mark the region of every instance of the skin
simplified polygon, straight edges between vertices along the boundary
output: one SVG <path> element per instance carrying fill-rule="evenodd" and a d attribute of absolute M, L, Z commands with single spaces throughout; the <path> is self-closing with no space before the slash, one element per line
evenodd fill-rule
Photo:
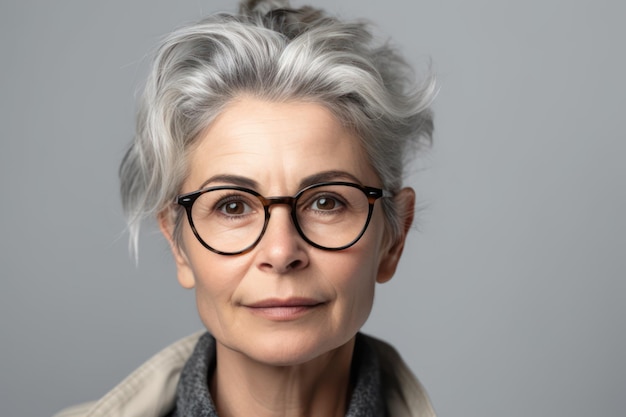
<path fill-rule="evenodd" d="M 217 341 L 217 367 L 210 386 L 220 416 L 344 416 L 350 392 L 349 375 L 355 336 L 370 314 L 373 301 L 375 284 L 388 281 L 394 273 L 412 220 L 414 191 L 406 187 L 395 197 L 403 214 L 404 231 L 398 241 L 388 242 L 380 202 L 376 203 L 372 220 L 364 236 L 353 246 L 345 250 L 334 252 L 317 249 L 307 244 L 298 234 L 290 218 L 289 207 L 281 205 L 273 206 L 267 231 L 257 246 L 250 252 L 234 256 L 217 255 L 204 248 L 197 240 L 186 221 L 179 246 L 172 239 L 172 217 L 164 211 L 159 217 L 160 228 L 170 243 L 177 267 L 178 280 L 184 288 L 195 288 L 199 316 Z M 315 176 L 324 180 L 350 181 L 380 188 L 380 180 L 371 167 L 357 137 L 348 131 L 320 104 L 302 102 L 272 103 L 245 97 L 230 104 L 201 135 L 191 155 L 189 174 L 182 187 L 181 194 L 212 185 L 244 184 L 266 196 L 292 196 Z M 254 308 L 250 306 L 266 300 L 292 300 L 301 298 L 315 301 L 316 305 L 292 308 Z M 240 177 L 227 179 L 223 175 Z"/>

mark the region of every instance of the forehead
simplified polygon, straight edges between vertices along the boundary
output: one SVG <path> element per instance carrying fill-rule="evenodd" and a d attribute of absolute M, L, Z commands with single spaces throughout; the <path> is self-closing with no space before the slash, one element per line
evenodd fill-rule
<path fill-rule="evenodd" d="M 252 179 L 261 186 L 260 192 L 273 191 L 284 193 L 294 193 L 302 179 L 324 172 L 345 172 L 365 185 L 378 185 L 379 181 L 371 167 L 358 137 L 346 129 L 328 109 L 320 104 L 308 102 L 289 102 L 277 103 L 248 98 L 232 102 L 198 138 L 197 147 L 191 152 L 189 176 L 184 186 L 185 192 L 200 188 L 210 177 L 234 175 Z"/>

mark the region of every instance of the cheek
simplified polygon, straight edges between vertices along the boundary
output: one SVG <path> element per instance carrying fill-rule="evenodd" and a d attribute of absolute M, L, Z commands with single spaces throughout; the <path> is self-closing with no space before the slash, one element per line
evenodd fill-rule
<path fill-rule="evenodd" d="M 335 288 L 341 301 L 341 310 L 343 318 L 337 320 L 343 320 L 343 326 L 348 326 L 354 330 L 358 330 L 365 322 L 371 311 L 374 298 L 379 256 L 379 239 L 363 240 L 363 245 L 358 244 L 344 253 L 339 253 L 336 262 L 328 262 L 327 265 L 336 265 L 334 274 L 335 280 Z"/>
<path fill-rule="evenodd" d="M 223 301 L 228 299 L 229 288 L 230 284 L 228 279 L 224 279 L 223 271 L 219 269 L 219 263 L 204 262 L 196 262 L 192 267 L 194 270 L 194 275 L 196 280 L 195 289 L 196 302 L 199 315 L 206 327 L 213 333 L 217 330 L 217 322 L 221 321 L 220 309 L 218 307 Z"/>
<path fill-rule="evenodd" d="M 337 303 L 333 309 L 332 322 L 329 333 L 333 333 L 340 338 L 337 344 L 340 344 L 348 340 L 356 334 L 366 322 L 371 312 L 373 304 L 375 284 L 375 276 L 372 272 L 371 266 L 363 263 L 354 264 L 344 261 L 339 260 L 341 267 L 337 268 L 335 278 L 335 289 L 337 293 Z"/>
<path fill-rule="evenodd" d="M 234 265 L 222 260 L 217 262 L 204 262 L 194 265 L 196 280 L 195 294 L 197 311 L 200 319 L 209 332 L 220 341 L 226 342 L 232 338 L 233 330 L 236 330 L 237 322 L 233 300 L 240 286 L 241 278 L 244 274 Z"/>
<path fill-rule="evenodd" d="M 346 289 L 350 295 L 354 298 L 355 302 L 367 306 L 371 306 L 373 299 L 376 280 L 375 267 L 375 262 L 370 260 L 374 257 L 370 257 L 356 267 L 356 277 L 350 280 L 345 283 Z"/>
<path fill-rule="evenodd" d="M 242 265 L 239 259 L 235 258 L 231 259 L 226 259 L 222 256 L 211 253 L 203 248 L 204 253 L 199 256 L 194 256 L 190 258 L 191 265 L 196 283 L 195 287 L 198 298 L 224 302 L 229 301 L 232 297 L 247 269 L 248 265 Z"/>
<path fill-rule="evenodd" d="M 381 216 L 374 216 L 366 234 L 362 240 L 363 246 L 356 247 L 361 252 L 357 255 L 351 258 L 355 260 L 353 267 L 356 271 L 356 279 L 346 280 L 346 288 L 350 294 L 354 294 L 354 304 L 355 310 L 361 315 L 365 314 L 366 319 L 372 308 L 378 271 L 382 256 L 384 228 L 384 223 Z"/>
<path fill-rule="evenodd" d="M 249 265 L 245 263 L 243 257 L 227 257 L 213 253 L 194 241 L 185 239 L 190 269 L 194 277 L 196 302 L 199 315 L 208 330 L 215 334 L 219 334 L 222 324 L 229 319 L 231 301 Z M 193 234 L 191 238 L 195 240 Z"/>

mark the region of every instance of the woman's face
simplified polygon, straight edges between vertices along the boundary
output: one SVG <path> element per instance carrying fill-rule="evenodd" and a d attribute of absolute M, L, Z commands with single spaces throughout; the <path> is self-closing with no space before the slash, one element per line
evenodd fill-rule
<path fill-rule="evenodd" d="M 378 201 L 367 231 L 357 243 L 348 249 L 332 252 L 312 247 L 299 236 L 291 219 L 289 205 L 271 206 L 271 217 L 266 231 L 258 245 L 248 253 L 232 256 L 218 255 L 204 248 L 193 234 L 187 222 L 183 226 L 181 246 L 172 245 L 181 285 L 188 288 L 195 287 L 199 316 L 221 346 L 264 363 L 279 365 L 294 365 L 314 358 L 349 342 L 365 322 L 372 307 L 375 283 L 387 281 L 393 275 L 404 241 L 394 245 L 385 244 L 383 212 Z M 182 193 L 217 185 L 245 185 L 266 196 L 293 196 L 311 176 L 318 176 L 325 181 L 347 181 L 380 188 L 380 180 L 370 166 L 357 138 L 343 128 L 327 109 L 317 104 L 301 102 L 274 103 L 245 98 L 234 102 L 203 132 L 190 158 L 190 173 L 183 186 Z M 171 242 L 172 225 L 166 220 L 169 216 L 161 216 L 162 229 Z M 413 204 L 413 192 L 406 189 L 402 192 L 406 206 Z"/>

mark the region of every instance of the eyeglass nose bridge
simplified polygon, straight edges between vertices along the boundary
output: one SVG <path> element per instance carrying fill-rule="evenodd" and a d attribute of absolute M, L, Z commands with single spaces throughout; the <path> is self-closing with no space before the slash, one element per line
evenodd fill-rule
<path fill-rule="evenodd" d="M 292 221 L 300 236 L 307 240 L 299 226 L 297 219 L 296 212 L 296 207 L 297 197 L 288 196 L 284 196 L 268 197 L 258 196 L 264 208 L 265 216 L 265 223 L 261 235 L 258 240 L 264 235 L 268 225 L 271 214 L 270 207 L 274 205 L 286 205 L 290 207 L 290 213 Z"/>
<path fill-rule="evenodd" d="M 300 237 L 309 244 L 317 248 L 323 249 L 323 247 L 310 240 L 305 234 L 300 225 L 297 218 L 297 202 L 299 195 L 294 196 L 283 196 L 269 197 L 257 196 L 263 205 L 265 214 L 265 219 L 262 231 L 256 241 L 252 246 L 253 247 L 259 243 L 264 236 L 268 226 L 271 215 L 270 207 L 274 205 L 286 205 L 290 207 L 290 215 L 292 223 Z"/>
<path fill-rule="evenodd" d="M 265 211 L 269 213 L 269 208 L 273 205 L 277 205 L 281 204 L 290 206 L 292 210 L 295 208 L 295 204 L 297 199 L 297 197 L 288 196 L 266 197 L 259 196 Z"/>

